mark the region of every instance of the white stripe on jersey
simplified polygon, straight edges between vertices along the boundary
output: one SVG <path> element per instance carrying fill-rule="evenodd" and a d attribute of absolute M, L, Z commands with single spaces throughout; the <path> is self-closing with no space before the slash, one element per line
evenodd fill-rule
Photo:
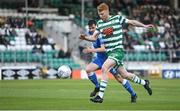
<path fill-rule="evenodd" d="M 123 37 L 123 35 L 120 35 L 120 36 L 112 38 L 109 38 L 102 41 L 106 42 L 116 40 L 122 39 Z"/>
<path fill-rule="evenodd" d="M 113 48 L 109 49 L 106 49 L 107 52 L 112 51 L 115 49 L 120 48 L 124 49 L 123 48 L 123 47 L 124 46 L 120 45 Z"/>
<path fill-rule="evenodd" d="M 117 25 L 112 27 L 115 29 L 118 28 L 122 28 L 122 26 L 121 25 Z"/>
<path fill-rule="evenodd" d="M 105 47 L 114 46 L 119 45 L 117 44 L 122 44 L 122 41 L 117 41 L 119 42 L 105 44 Z"/>
<path fill-rule="evenodd" d="M 121 21 L 120 19 L 120 24 L 122 24 L 125 19 L 126 18 L 122 16 Z"/>
<path fill-rule="evenodd" d="M 118 31 L 113 31 L 113 34 L 118 34 L 122 33 L 122 30 L 116 30 Z"/>

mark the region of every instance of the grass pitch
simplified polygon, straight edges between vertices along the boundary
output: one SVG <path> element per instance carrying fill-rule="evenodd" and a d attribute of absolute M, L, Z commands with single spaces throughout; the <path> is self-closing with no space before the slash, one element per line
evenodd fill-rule
<path fill-rule="evenodd" d="M 0 81 L 0 110 L 180 110 L 180 79 L 162 80 L 164 79 L 151 79 L 151 86 L 153 90 L 153 95 L 150 97 L 141 85 L 137 85 L 131 82 L 131 84 L 136 92 L 138 96 L 137 103 L 134 104 L 130 103 L 130 96 L 124 88 L 118 83 L 114 80 L 108 81 L 108 86 L 105 93 L 104 100 L 103 104 L 96 104 L 89 101 L 90 97 L 89 98 L 89 94 L 93 89 L 93 85 L 87 80 L 64 80 L 59 79 L 55 80 L 17 80 L 3 81 L 5 80 Z"/>

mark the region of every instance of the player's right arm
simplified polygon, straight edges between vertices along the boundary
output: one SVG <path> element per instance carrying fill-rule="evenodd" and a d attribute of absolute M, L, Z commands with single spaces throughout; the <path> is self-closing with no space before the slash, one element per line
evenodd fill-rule
<path fill-rule="evenodd" d="M 102 44 L 100 48 L 88 48 L 90 47 L 83 49 L 83 53 L 92 53 L 101 52 L 105 52 L 105 48 L 103 44 Z"/>
<path fill-rule="evenodd" d="M 147 28 L 151 28 L 155 26 L 151 24 L 146 25 L 136 20 L 132 20 L 125 18 L 127 17 L 121 16 L 119 15 L 120 24 L 125 24 L 123 23 L 128 24 L 134 26 Z"/>
<path fill-rule="evenodd" d="M 139 27 L 150 28 L 155 26 L 151 24 L 146 25 L 136 20 L 128 20 L 128 24 Z"/>
<path fill-rule="evenodd" d="M 99 32 L 97 31 L 95 31 L 92 36 L 88 36 L 84 34 L 81 34 L 79 38 L 79 39 L 88 41 L 92 42 L 96 41 L 99 34 Z"/>

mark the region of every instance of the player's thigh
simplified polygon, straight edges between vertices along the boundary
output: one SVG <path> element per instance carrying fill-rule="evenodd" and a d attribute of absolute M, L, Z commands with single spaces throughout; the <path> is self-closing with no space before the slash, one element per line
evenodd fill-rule
<path fill-rule="evenodd" d="M 103 71 L 107 71 L 111 68 L 115 66 L 116 62 L 112 59 L 108 59 L 110 58 L 106 59 L 106 60 L 103 65 L 102 68 Z"/>
<path fill-rule="evenodd" d="M 94 63 L 91 63 L 87 65 L 86 68 L 86 72 L 89 73 L 96 71 L 99 67 L 98 65 Z"/>
<path fill-rule="evenodd" d="M 109 59 L 113 59 L 116 63 L 115 67 L 117 68 L 121 66 L 123 66 L 124 62 L 123 64 L 124 55 L 124 51 L 121 49 L 117 49 L 113 50 L 113 51 L 108 53 L 108 57 Z"/>

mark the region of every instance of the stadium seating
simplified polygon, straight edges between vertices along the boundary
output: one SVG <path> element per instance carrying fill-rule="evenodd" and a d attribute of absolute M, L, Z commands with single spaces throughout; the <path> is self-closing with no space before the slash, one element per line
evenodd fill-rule
<path fill-rule="evenodd" d="M 25 37 L 25 32 L 26 34 L 27 29 L 23 28 L 15 28 L 15 30 L 17 34 L 17 36 L 13 37 L 12 36 L 10 40 L 10 45 L 4 46 L 6 45 L 0 45 L 0 57 L 1 63 L 27 63 L 31 62 L 42 63 L 43 66 L 47 66 L 48 67 L 57 69 L 60 65 L 68 65 L 73 68 L 78 68 L 81 66 L 77 64 L 70 58 L 56 58 L 56 54 L 57 56 L 59 52 L 58 51 L 53 49 L 51 45 L 42 45 L 42 54 L 41 52 L 37 52 L 33 51 L 33 47 L 36 45 L 27 45 Z M 27 77 L 23 76 L 23 78 L 18 78 L 20 79 L 24 79 Z M 10 80 L 10 77 L 9 78 Z"/>
<path fill-rule="evenodd" d="M 10 63 L 17 62 L 21 63 L 26 62 L 39 62 L 46 66 L 57 69 L 60 65 L 68 65 L 73 68 L 78 68 L 81 66 L 75 63 L 74 62 L 72 58 L 54 58 L 55 53 L 59 53 L 58 52 L 54 50 L 48 51 L 43 54 L 36 54 L 31 51 L 18 50 L 14 51 L 6 50 L 8 51 L 4 51 L 0 52 L 0 59 L 2 63 Z"/>
<path fill-rule="evenodd" d="M 130 61 L 160 61 L 158 62 L 163 61 L 167 61 L 168 60 L 168 56 L 165 52 L 161 51 L 163 52 L 154 53 L 156 52 L 142 51 L 138 51 L 140 52 L 127 52 L 126 55 L 125 60 Z"/>

